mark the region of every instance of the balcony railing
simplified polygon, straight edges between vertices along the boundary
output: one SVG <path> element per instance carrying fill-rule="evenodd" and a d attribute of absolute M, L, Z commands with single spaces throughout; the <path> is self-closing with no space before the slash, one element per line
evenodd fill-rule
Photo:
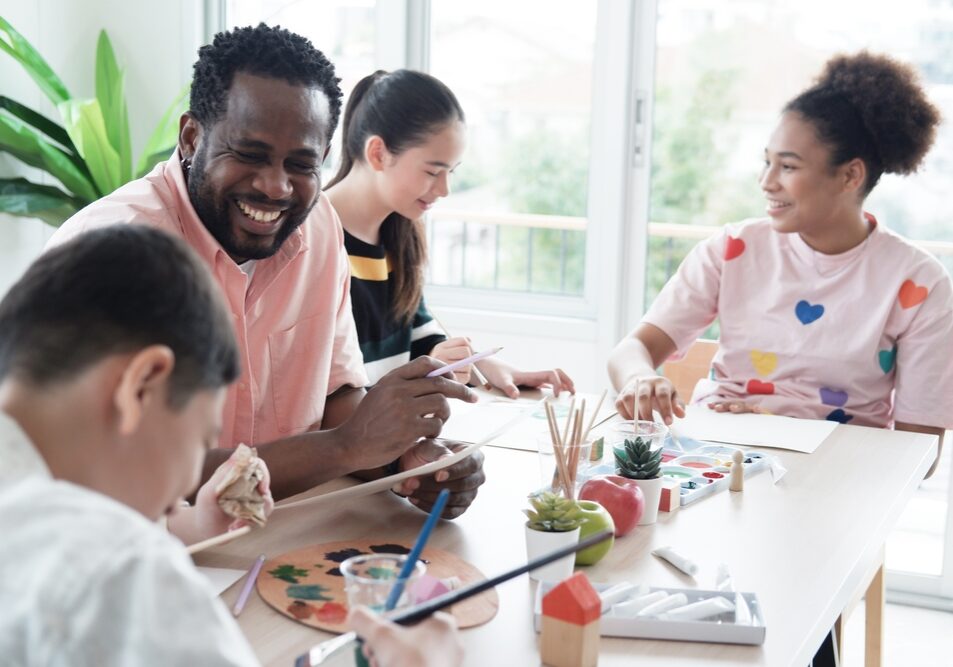
<path fill-rule="evenodd" d="M 576 296 L 582 295 L 584 266 L 579 260 L 585 256 L 585 235 L 589 221 L 583 217 L 503 213 L 488 213 L 440 208 L 431 212 L 427 227 L 431 257 L 429 281 L 436 285 Z M 647 300 L 652 300 L 694 244 L 720 231 L 719 226 L 650 222 L 647 268 Z M 939 258 L 949 271 L 953 272 L 953 242 L 917 240 L 915 244 Z"/>

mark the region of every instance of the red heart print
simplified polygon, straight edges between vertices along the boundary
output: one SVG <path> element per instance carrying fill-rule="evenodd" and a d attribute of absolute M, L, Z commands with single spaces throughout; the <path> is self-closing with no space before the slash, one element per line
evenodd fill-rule
<path fill-rule="evenodd" d="M 899 301 L 903 309 L 908 309 L 921 303 L 928 297 L 928 288 L 924 286 L 920 286 L 916 284 L 911 280 L 907 278 L 902 284 L 898 294 Z"/>
<path fill-rule="evenodd" d="M 746 246 L 743 240 L 729 236 L 728 235 L 724 253 L 724 259 L 728 261 L 738 257 L 744 252 Z"/>
<path fill-rule="evenodd" d="M 752 379 L 747 382 L 746 389 L 749 394 L 774 394 L 775 390 L 775 385 L 771 382 L 763 382 L 756 379 Z"/>

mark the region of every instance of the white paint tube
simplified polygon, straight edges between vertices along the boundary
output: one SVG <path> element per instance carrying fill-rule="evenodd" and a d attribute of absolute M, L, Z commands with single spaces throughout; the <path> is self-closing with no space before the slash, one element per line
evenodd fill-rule
<path fill-rule="evenodd" d="M 687 601 L 687 596 L 683 593 L 675 593 L 661 600 L 642 609 L 637 615 L 639 617 L 646 617 L 657 616 L 672 609 L 686 605 Z"/>
<path fill-rule="evenodd" d="M 742 593 L 736 593 L 735 602 L 735 623 L 738 625 L 752 625 L 752 616 L 751 611 Z"/>
<path fill-rule="evenodd" d="M 693 621 L 702 620 L 714 616 L 735 610 L 735 604 L 729 600 L 721 596 L 716 596 L 705 599 L 683 606 L 671 609 L 659 617 L 667 620 L 686 621 Z"/>
<path fill-rule="evenodd" d="M 665 591 L 655 591 L 628 601 L 618 603 L 612 606 L 611 613 L 615 615 L 629 617 L 634 617 L 643 609 L 655 603 L 668 597 L 670 595 Z"/>
<path fill-rule="evenodd" d="M 655 549 L 651 553 L 667 561 L 686 574 L 690 576 L 694 576 L 698 570 L 698 566 L 692 561 L 678 553 L 670 546 L 666 546 Z"/>
<path fill-rule="evenodd" d="M 644 586 L 623 582 L 603 591 L 599 594 L 602 605 L 601 613 L 605 614 L 614 605 L 627 599 L 637 593 L 645 594 L 647 590 Z"/>

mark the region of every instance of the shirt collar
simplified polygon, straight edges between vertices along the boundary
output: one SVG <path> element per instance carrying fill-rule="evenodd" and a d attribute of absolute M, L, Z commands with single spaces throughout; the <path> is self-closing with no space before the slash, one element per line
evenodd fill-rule
<path fill-rule="evenodd" d="M 0 469 L 0 491 L 29 477 L 52 478 L 52 474 L 39 452 L 17 422 L 4 412 L 0 411 L 0 460 L 4 461 Z"/>

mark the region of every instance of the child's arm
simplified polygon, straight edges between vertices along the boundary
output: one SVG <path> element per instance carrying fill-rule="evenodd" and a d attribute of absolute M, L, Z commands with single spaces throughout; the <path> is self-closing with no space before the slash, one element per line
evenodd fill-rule
<path fill-rule="evenodd" d="M 658 375 L 655 369 L 676 351 L 676 344 L 665 332 L 653 325 L 644 323 L 639 325 L 631 335 L 623 339 L 611 352 L 608 364 L 609 374 L 614 387 L 618 392 L 615 407 L 625 419 L 653 420 L 653 410 L 657 410 L 666 424 L 671 424 L 674 416 L 685 417 L 684 404 L 671 381 Z"/>
<path fill-rule="evenodd" d="M 454 618 L 446 613 L 438 612 L 419 624 L 409 627 L 399 626 L 376 615 L 363 608 L 359 608 L 352 612 L 348 620 L 350 626 L 365 642 L 363 649 L 365 656 L 377 667 L 456 667 L 463 663 L 463 649 Z"/>
<path fill-rule="evenodd" d="M 519 397 L 519 391 L 518 386 L 525 386 L 537 388 L 548 387 L 552 389 L 553 393 L 557 396 L 563 391 L 575 392 L 574 382 L 563 370 L 558 368 L 540 371 L 521 371 L 499 358 L 488 358 L 475 363 L 491 384 L 501 390 L 509 397 L 514 399 Z"/>
<path fill-rule="evenodd" d="M 224 513 L 218 503 L 216 489 L 228 473 L 229 467 L 233 464 L 231 458 L 216 469 L 214 473 L 206 483 L 201 486 L 196 496 L 194 506 L 185 506 L 177 509 L 169 517 L 167 526 L 169 531 L 187 545 L 244 526 L 247 521 L 230 517 Z M 265 474 L 258 487 L 258 491 L 265 499 L 264 513 L 269 516 L 275 506 L 270 489 L 270 475 L 263 461 L 261 461 Z"/>

